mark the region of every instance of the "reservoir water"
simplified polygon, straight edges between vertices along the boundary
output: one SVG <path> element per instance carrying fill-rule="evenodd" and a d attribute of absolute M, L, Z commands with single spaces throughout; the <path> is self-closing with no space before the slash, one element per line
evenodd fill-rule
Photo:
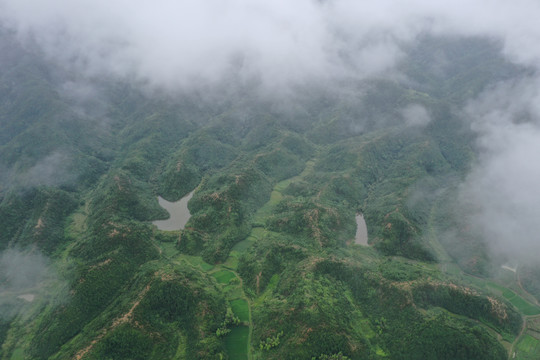
<path fill-rule="evenodd" d="M 356 229 L 355 242 L 357 244 L 364 245 L 368 246 L 368 237 L 367 226 L 363 216 L 363 214 L 357 214 L 356 217 L 357 231 Z"/>
<path fill-rule="evenodd" d="M 194 192 L 192 191 L 184 197 L 179 200 L 175 202 L 170 202 L 166 200 L 159 196 L 158 199 L 159 205 L 168 211 L 170 215 L 169 219 L 163 220 L 158 220 L 151 222 L 161 230 L 170 231 L 183 229 L 189 219 L 191 215 L 188 209 L 187 205 L 188 201 L 192 198 Z"/>

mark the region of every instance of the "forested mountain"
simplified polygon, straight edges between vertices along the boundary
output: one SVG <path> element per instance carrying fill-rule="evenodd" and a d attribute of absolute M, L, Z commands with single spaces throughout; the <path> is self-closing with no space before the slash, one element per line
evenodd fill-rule
<path fill-rule="evenodd" d="M 534 359 L 540 357 L 540 285 L 535 264 L 512 268 L 514 259 L 489 250 L 485 239 L 467 221 L 470 212 L 460 200 L 460 188 L 478 157 L 477 133 L 472 128 L 466 103 L 497 84 L 530 73 L 530 69 L 509 63 L 501 54 L 500 44 L 489 39 L 425 36 L 407 49 L 397 68 L 403 76 L 382 76 L 300 86 L 288 96 L 266 96 L 254 89 L 256 84 L 234 82 L 196 92 L 155 90 L 138 80 L 101 77 L 62 67 L 32 43 L 22 43 L 10 29 L 0 31 L 0 331 L 0 359 L 508 359 Z M 161 231 L 151 221 L 168 218 L 157 197 L 176 201 L 194 191 L 188 205 L 191 216 L 183 230 Z M 366 220 L 369 245 L 354 241 L 359 213 Z"/>

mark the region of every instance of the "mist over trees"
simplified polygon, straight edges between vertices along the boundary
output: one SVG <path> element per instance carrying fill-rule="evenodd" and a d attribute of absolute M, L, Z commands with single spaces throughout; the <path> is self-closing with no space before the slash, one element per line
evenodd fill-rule
<path fill-rule="evenodd" d="M 535 358 L 540 351 L 538 233 L 540 171 L 535 158 L 540 142 L 538 96 L 538 46 L 540 5 L 530 0 L 436 3 L 424 0 L 405 3 L 389 0 L 368 4 L 349 0 L 251 1 L 62 1 L 0 0 L 0 358 L 65 359 L 228 359 L 476 359 Z M 189 221 L 181 231 L 161 231 L 151 221 L 169 216 L 156 197 L 177 201 L 192 192 Z M 355 244 L 356 218 L 361 213 L 368 227 L 369 246 Z"/>

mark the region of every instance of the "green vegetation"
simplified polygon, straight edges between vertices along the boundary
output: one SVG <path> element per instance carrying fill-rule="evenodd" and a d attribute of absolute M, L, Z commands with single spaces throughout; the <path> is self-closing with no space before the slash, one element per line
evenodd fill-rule
<path fill-rule="evenodd" d="M 471 162 L 473 138 L 452 108 L 465 100 L 462 94 L 477 93 L 486 84 L 485 71 L 509 70 L 483 42 L 424 41 L 418 49 L 411 49 L 412 61 L 402 66 L 405 73 L 426 85 L 421 89 L 386 80 L 361 81 L 363 96 L 350 100 L 316 89 L 298 111 L 264 103 L 248 95 L 209 105 L 187 94 L 172 98 L 140 91 L 132 84 L 87 79 L 103 95 L 105 112 L 92 120 L 108 119 L 99 130 L 78 109 L 79 104 L 58 94 L 54 80 L 42 71 L 52 65 L 29 53 L 27 62 L 0 69 L 4 83 L 17 88 L 9 102 L 0 97 L 0 170 L 10 169 L 0 176 L 0 248 L 34 249 L 47 255 L 58 279 L 38 285 L 48 289 L 22 314 L 0 321 L 0 359 L 344 359 L 507 359 L 507 349 L 513 346 L 519 359 L 539 358 L 537 317 L 540 308 L 529 301 L 538 294 L 537 268 L 520 269 L 521 282 L 489 278 L 489 259 L 484 245 L 453 213 L 455 189 Z M 167 216 L 156 200 L 158 195 L 175 201 L 195 189 L 189 208 L 192 216 L 183 231 L 168 232 L 157 230 L 150 221 Z M 447 78 L 436 71 L 422 71 L 421 60 L 435 50 L 446 51 L 452 60 Z M 422 105 L 430 115 L 431 122 L 420 130 L 404 126 L 401 111 L 408 105 Z M 60 179 L 28 179 L 28 174 L 51 155 L 65 162 L 56 170 Z M 364 214 L 371 246 L 354 246 L 355 215 Z M 480 75 L 463 69 L 476 60 L 487 63 L 474 67 Z M 477 49 L 470 57 L 460 55 L 463 47 Z M 446 236 L 451 231 L 459 240 Z"/>
<path fill-rule="evenodd" d="M 537 355 L 540 350 L 540 341 L 532 336 L 525 334 L 520 340 L 517 345 L 516 350 L 515 349 L 516 354 L 515 358 L 521 360 L 531 360 L 537 358 Z"/>
<path fill-rule="evenodd" d="M 94 351 L 94 358 L 99 359 L 135 359 L 140 360 L 147 359 L 151 354 L 152 346 L 152 342 L 149 337 L 144 335 L 141 331 L 128 326 L 123 326 L 116 329 L 105 337 L 103 339 L 98 345 Z"/>
<path fill-rule="evenodd" d="M 232 310 L 234 313 L 242 322 L 247 323 L 249 322 L 249 306 L 246 300 L 242 299 L 235 299 L 230 302 Z"/>
<path fill-rule="evenodd" d="M 227 284 L 233 279 L 236 277 L 234 273 L 230 271 L 224 270 L 222 270 L 212 274 L 216 279 L 219 283 L 223 284 Z"/>
<path fill-rule="evenodd" d="M 507 294 L 502 295 L 522 313 L 525 315 L 539 315 L 540 313 L 540 308 L 537 306 L 533 305 L 526 301 L 522 298 L 514 293 L 510 292 L 512 294 L 508 297 Z"/>
<path fill-rule="evenodd" d="M 248 346 L 249 328 L 246 326 L 238 326 L 240 327 L 233 328 L 230 333 L 226 336 L 225 341 L 225 346 L 228 354 L 231 359 L 235 359 L 242 360 L 248 359 Z"/>
<path fill-rule="evenodd" d="M 270 337 L 269 337 L 262 341 L 259 345 L 260 350 L 266 350 L 266 351 L 276 347 L 279 346 L 280 342 L 280 338 L 283 334 L 283 330 L 274 336 Z"/>
<path fill-rule="evenodd" d="M 419 306 L 435 306 L 442 307 L 456 314 L 463 315 L 489 324 L 501 333 L 508 333 L 516 335 L 520 332 L 522 324 L 521 316 L 514 310 L 505 304 L 494 299 L 487 298 L 479 295 L 469 288 L 459 287 L 453 284 L 421 284 L 414 288 L 413 292 L 415 301 Z"/>
<path fill-rule="evenodd" d="M 234 326 L 238 326 L 240 324 L 240 320 L 233 312 L 230 308 L 227 308 L 227 313 L 224 320 L 216 331 L 216 336 L 221 337 L 230 333 L 231 329 L 230 328 Z"/>

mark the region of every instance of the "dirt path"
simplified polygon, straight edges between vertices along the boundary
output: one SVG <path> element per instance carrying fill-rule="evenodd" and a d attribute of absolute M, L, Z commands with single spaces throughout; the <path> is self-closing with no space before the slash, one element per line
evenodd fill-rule
<path fill-rule="evenodd" d="M 252 310 L 251 312 L 252 305 L 250 299 L 248 298 L 243 290 L 243 281 L 236 271 L 230 269 L 240 281 L 240 287 L 242 290 L 242 296 L 241 298 L 245 300 L 247 302 L 248 306 L 249 320 L 248 325 L 249 329 L 247 345 L 247 350 L 248 360 L 252 360 L 253 356 L 252 357 L 251 346 L 251 341 L 253 328 L 252 315 Z"/>
<path fill-rule="evenodd" d="M 300 180 L 307 175 L 312 172 L 315 163 L 315 159 L 307 160 L 304 170 L 299 174 L 288 179 L 283 180 L 277 183 L 272 190 L 271 196 L 268 202 L 263 205 L 255 214 L 255 222 L 260 221 L 267 216 L 267 212 L 284 196 L 280 193 L 291 183 Z M 244 291 L 242 279 L 235 270 L 228 268 L 228 270 L 232 271 L 240 281 L 240 287 L 242 290 L 242 294 L 241 298 L 247 302 L 249 314 L 249 329 L 247 345 L 248 349 L 247 353 L 248 355 L 248 360 L 252 360 L 253 356 L 251 348 L 253 328 L 252 307 L 252 303 L 248 296 L 247 297 Z M 248 237 L 258 238 L 252 231 Z"/>
<path fill-rule="evenodd" d="M 510 358 L 514 358 L 515 354 L 515 347 L 522 336 L 526 330 L 527 326 L 527 317 L 525 316 L 523 316 L 523 321 L 524 319 L 520 333 L 517 335 L 514 341 L 511 346 L 510 353 Z"/>
<path fill-rule="evenodd" d="M 89 345 L 78 352 L 74 357 L 75 360 L 80 360 L 89 352 L 90 352 L 97 343 L 102 340 L 105 335 L 109 332 L 113 330 L 120 325 L 127 322 L 131 321 L 133 314 L 133 312 L 143 298 L 149 290 L 152 280 L 147 285 L 138 295 L 128 312 L 117 318 L 113 320 L 112 324 L 107 328 L 103 328 L 100 333 L 97 337 L 93 339 Z"/>
<path fill-rule="evenodd" d="M 523 292 L 529 296 L 529 298 L 533 300 L 535 305 L 540 306 L 540 304 L 537 298 L 533 295 L 528 292 L 523 286 L 521 282 L 521 280 L 519 276 L 519 274 L 516 270 L 515 274 L 516 278 L 516 281 L 519 287 Z"/>

